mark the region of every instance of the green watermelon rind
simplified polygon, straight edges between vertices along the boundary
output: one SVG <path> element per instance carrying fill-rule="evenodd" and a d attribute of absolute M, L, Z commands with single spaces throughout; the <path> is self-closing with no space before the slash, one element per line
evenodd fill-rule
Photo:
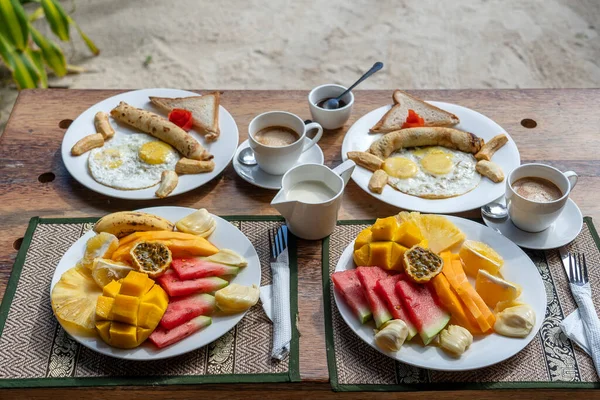
<path fill-rule="evenodd" d="M 358 286 L 358 288 L 362 290 L 361 284 L 356 275 L 356 270 L 348 270 L 344 271 L 339 271 L 334 273 L 331 277 L 335 287 L 350 308 L 362 324 L 367 322 L 372 319 L 372 314 L 363 291 L 363 299 L 358 299 L 351 294 L 356 290 L 356 285 L 352 285 L 352 279 L 345 276 L 351 274 L 352 274 Z"/>
<path fill-rule="evenodd" d="M 386 322 L 392 319 L 392 316 L 387 307 L 384 299 L 381 298 L 375 290 L 375 286 L 378 280 L 389 275 L 378 267 L 357 267 L 357 275 L 362 285 L 377 328 L 381 327 Z M 379 277 L 374 276 L 382 270 L 385 275 Z M 372 282 L 372 286 L 368 284 Z M 366 282 L 368 280 L 371 282 Z"/>

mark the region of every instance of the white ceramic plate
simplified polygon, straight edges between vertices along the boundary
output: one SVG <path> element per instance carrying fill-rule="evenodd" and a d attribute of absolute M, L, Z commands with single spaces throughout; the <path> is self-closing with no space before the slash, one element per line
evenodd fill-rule
<path fill-rule="evenodd" d="M 473 190 L 460 196 L 444 199 L 425 199 L 405 194 L 394 189 L 387 184 L 381 194 L 376 194 L 369 191 L 367 185 L 373 173 L 358 166 L 353 173 L 352 178 L 361 188 L 372 196 L 386 203 L 404 209 L 430 213 L 457 213 L 477 208 L 494 200 L 503 195 L 505 190 L 505 182 L 495 183 L 486 178 L 482 177 L 480 184 Z M 487 141 L 501 133 L 507 133 L 504 129 L 487 117 L 473 110 L 453 104 L 441 102 L 427 101 L 429 103 L 454 114 L 458 116 L 461 122 L 453 128 L 473 133 Z M 348 151 L 366 151 L 375 140 L 382 136 L 382 134 L 372 134 L 368 132 L 392 106 L 388 105 L 377 109 L 365 115 L 353 124 L 345 136 L 342 147 L 342 157 L 345 162 Z M 493 155 L 492 161 L 500 165 L 506 177 L 512 170 L 520 165 L 520 156 L 516 144 L 508 134 L 509 142 Z"/>
<path fill-rule="evenodd" d="M 115 189 L 96 182 L 88 171 L 87 163 L 89 152 L 77 157 L 71 155 L 71 148 L 79 140 L 85 136 L 95 133 L 94 122 L 94 116 L 99 110 L 108 113 L 122 101 L 138 108 L 149 110 L 165 117 L 164 113 L 155 108 L 149 101 L 148 96 L 169 97 L 177 97 L 198 96 L 198 93 L 175 89 L 144 89 L 123 93 L 106 99 L 89 108 L 76 118 L 70 126 L 63 139 L 61 151 L 64 164 L 71 175 L 81 184 L 92 190 L 105 195 L 118 198 L 139 200 L 158 199 L 155 195 L 158 184 L 149 188 L 134 190 L 125 190 Z M 178 185 L 170 195 L 171 196 L 187 192 L 201 186 L 214 178 L 224 170 L 230 162 L 237 148 L 239 135 L 237 126 L 232 116 L 224 107 L 220 106 L 219 111 L 220 137 L 214 142 L 209 143 L 205 141 L 202 135 L 191 129 L 190 134 L 204 146 L 208 151 L 214 155 L 215 169 L 209 173 L 183 175 L 179 177 Z M 115 137 L 120 134 L 141 133 L 134 128 L 118 122 L 109 117 L 110 122 L 116 132 Z"/>
<path fill-rule="evenodd" d="M 105 355 L 128 360 L 156 360 L 180 355 L 200 348 L 214 341 L 230 330 L 244 317 L 245 313 L 229 315 L 216 315 L 212 317 L 212 324 L 206 328 L 174 344 L 163 349 L 158 349 L 148 341 L 137 348 L 128 350 L 115 348 L 106 344 L 98 337 L 72 336 L 77 342 L 90 349 Z M 239 274 L 230 281 L 246 286 L 255 285 L 260 286 L 261 272 L 260 262 L 256 251 L 250 241 L 242 232 L 229 222 L 217 216 L 213 216 L 217 223 L 216 229 L 208 239 L 218 248 L 228 248 L 235 251 L 247 259 L 248 265 L 240 270 Z M 55 271 L 51 285 L 50 292 L 63 273 L 74 266 L 84 253 L 87 240 L 93 236 L 94 232 L 90 231 L 73 244 L 61 259 Z M 174 222 L 197 210 L 180 207 L 155 207 L 138 210 L 160 216 Z"/>
<path fill-rule="evenodd" d="M 516 354 L 529 344 L 541 327 L 546 311 L 546 294 L 544 284 L 535 265 L 523 251 L 509 240 L 486 226 L 472 221 L 456 217 L 448 216 L 446 217 L 467 235 L 467 239 L 485 242 L 495 249 L 506 261 L 501 273 L 509 281 L 514 282 L 522 286 L 523 292 L 519 299 L 532 307 L 536 315 L 536 322 L 534 328 L 526 338 L 509 338 L 493 333 L 489 335 L 476 338 L 467 351 L 458 359 L 451 357 L 439 348 L 431 346 L 424 347 L 418 344 L 405 343 L 399 352 L 394 353 L 382 351 L 374 344 L 373 323 L 361 324 L 335 288 L 334 291 L 335 301 L 342 317 L 351 329 L 365 342 L 382 353 L 397 360 L 414 366 L 436 370 L 449 371 L 459 371 L 477 369 L 492 365 L 502 361 Z M 355 268 L 352 257 L 354 241 L 344 251 L 336 267 L 336 271 L 340 271 Z"/>

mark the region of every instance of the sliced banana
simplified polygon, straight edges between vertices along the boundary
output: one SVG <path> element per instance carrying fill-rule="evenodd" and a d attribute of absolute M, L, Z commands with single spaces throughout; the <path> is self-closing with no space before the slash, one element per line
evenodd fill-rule
<path fill-rule="evenodd" d="M 216 222 L 213 217 L 206 209 L 202 208 L 177 221 L 176 226 L 179 231 L 204 237 L 210 236 L 216 228 Z"/>

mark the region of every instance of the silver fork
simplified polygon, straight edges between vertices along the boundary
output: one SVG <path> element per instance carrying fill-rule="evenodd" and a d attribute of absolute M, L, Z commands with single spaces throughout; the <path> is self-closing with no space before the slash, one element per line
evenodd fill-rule
<path fill-rule="evenodd" d="M 268 231 L 268 236 L 270 252 L 270 262 L 276 262 L 278 257 L 287 247 L 287 227 L 288 226 L 284 225 L 279 228 L 280 229 L 274 228 Z"/>
<path fill-rule="evenodd" d="M 582 286 L 589 281 L 586 261 L 585 254 L 573 253 L 569 253 L 569 282 L 578 286 Z"/>

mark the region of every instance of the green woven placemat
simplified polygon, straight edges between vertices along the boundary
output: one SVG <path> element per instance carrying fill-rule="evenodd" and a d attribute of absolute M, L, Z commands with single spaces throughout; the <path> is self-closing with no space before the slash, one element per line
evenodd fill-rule
<path fill-rule="evenodd" d="M 599 388 L 600 384 L 591 358 L 560 331 L 559 323 L 576 308 L 557 250 L 527 252 L 537 267 L 545 284 L 548 304 L 545 318 L 539 333 L 526 348 L 506 361 L 489 367 L 471 371 L 455 372 L 446 372 L 423 369 L 399 362 L 385 356 L 362 341 L 346 324 L 339 313 L 333 297 L 333 288 L 330 278 L 343 251 L 359 232 L 375 221 L 339 221 L 333 234 L 323 242 L 323 286 L 328 367 L 331 385 L 334 391 L 395 391 L 461 389 L 542 388 Z M 585 217 L 582 232 L 569 246 L 572 250 L 584 252 L 588 262 L 593 294 L 597 309 L 600 309 L 600 240 L 590 218 Z"/>
<path fill-rule="evenodd" d="M 44 219 L 36 217 L 31 220 L 13 269 L 0 310 L 0 387 L 26 387 L 193 384 L 210 383 L 263 383 L 299 381 L 299 355 L 298 332 L 294 323 L 290 355 L 282 361 L 275 361 L 270 358 L 273 331 L 271 323 L 265 314 L 260 303 L 253 307 L 235 327 L 219 339 L 202 348 L 183 355 L 164 360 L 138 362 L 121 360 L 102 355 L 80 345 L 67 335 L 54 318 L 50 304 L 49 289 L 54 271 L 62 256 L 73 243 L 92 227 L 96 219 Z M 267 231 L 282 224 L 282 218 L 263 216 L 233 216 L 225 218 L 240 229 L 253 244 L 260 258 L 262 274 L 261 285 L 272 283 Z M 290 237 L 289 245 L 291 280 L 291 317 L 294 322 L 298 314 L 297 295 L 297 255 L 295 238 Z"/>

